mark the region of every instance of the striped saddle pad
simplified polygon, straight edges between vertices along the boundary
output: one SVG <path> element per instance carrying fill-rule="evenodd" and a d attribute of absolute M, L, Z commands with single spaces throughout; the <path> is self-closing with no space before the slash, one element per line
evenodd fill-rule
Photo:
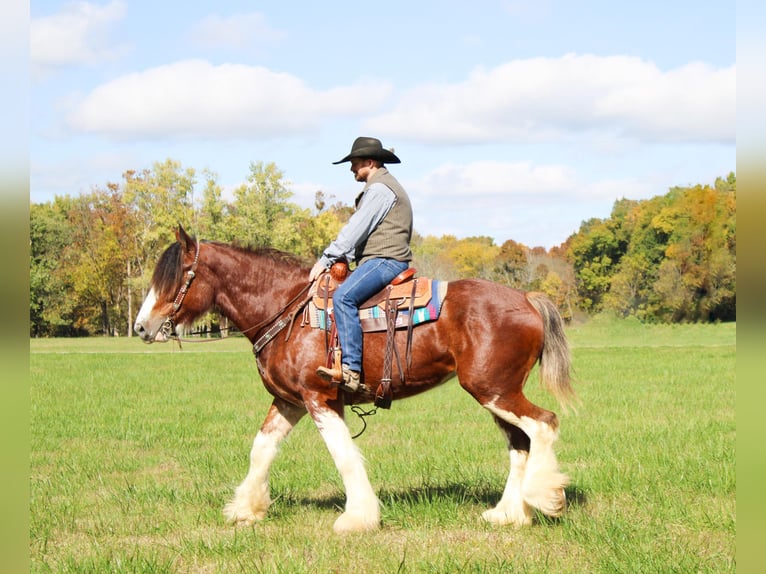
<path fill-rule="evenodd" d="M 412 321 L 410 321 L 410 306 L 408 300 L 403 304 L 398 304 L 396 293 L 392 297 L 390 301 L 398 307 L 395 326 L 398 329 L 406 328 L 409 324 L 416 325 L 437 320 L 439 316 L 444 299 L 447 293 L 448 282 L 422 278 L 412 279 L 419 283 L 415 287 L 417 294 L 415 298 L 412 313 Z M 360 321 L 364 332 L 386 331 L 385 299 L 375 298 L 359 309 Z M 313 297 L 309 302 L 307 308 L 309 322 L 312 328 L 328 329 L 327 311 L 324 307 L 324 301 L 317 297 Z M 396 287 L 411 289 L 412 282 L 407 282 Z M 332 300 L 328 299 L 328 305 L 332 310 Z"/>

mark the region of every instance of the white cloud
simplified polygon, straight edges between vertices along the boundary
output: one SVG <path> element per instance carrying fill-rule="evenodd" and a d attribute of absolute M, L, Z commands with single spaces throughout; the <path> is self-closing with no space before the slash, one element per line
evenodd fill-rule
<path fill-rule="evenodd" d="M 633 178 L 610 178 L 594 179 L 584 177 L 575 167 L 558 164 L 537 164 L 530 162 L 476 161 L 462 164 L 448 163 L 437 167 L 415 181 L 407 182 L 407 187 L 415 196 L 427 201 L 437 198 L 446 202 L 450 209 L 467 206 L 491 209 L 499 201 L 522 196 L 525 204 L 548 203 L 555 198 L 585 202 L 606 200 L 611 201 L 624 197 L 633 199 L 648 198 L 660 192 L 650 176 L 640 181 Z"/>
<path fill-rule="evenodd" d="M 393 110 L 368 120 L 365 127 L 371 131 L 432 143 L 528 142 L 561 140 L 577 134 L 608 134 L 613 138 L 628 137 L 645 141 L 734 143 L 736 127 L 736 66 L 718 69 L 705 64 L 693 63 L 668 71 L 659 70 L 654 64 L 634 57 L 621 56 L 607 57 L 569 54 L 559 58 L 535 58 L 512 61 L 489 70 L 477 69 L 465 81 L 455 84 L 423 84 L 404 92 Z"/>
<path fill-rule="evenodd" d="M 632 177 L 616 178 L 588 179 L 574 167 L 556 164 L 536 164 L 532 162 L 516 162 L 479 161 L 462 164 L 446 164 L 436 168 L 418 180 L 403 182 L 412 199 L 415 213 L 415 229 L 423 235 L 490 236 L 499 244 L 509 238 L 532 246 L 541 245 L 548 248 L 561 243 L 578 228 L 581 222 L 592 217 L 607 217 L 615 200 L 621 198 L 640 199 L 655 196 L 662 190 L 651 183 L 651 176 L 646 182 Z"/>
<path fill-rule="evenodd" d="M 121 0 L 112 0 L 109 4 L 101 5 L 85 2 L 73 2 L 65 5 L 62 11 L 54 15 L 32 19 L 30 23 L 30 58 L 36 76 L 40 77 L 52 69 L 68 66 L 96 63 L 118 57 L 126 48 L 110 46 L 108 33 L 113 25 L 123 19 L 126 13 L 125 3 Z"/>
<path fill-rule="evenodd" d="M 185 60 L 120 77 L 95 89 L 77 104 L 68 116 L 67 123 L 73 130 L 102 134 L 117 138 L 163 138 L 186 137 L 219 138 L 277 136 L 314 131 L 329 117 L 349 116 L 366 113 L 379 107 L 392 91 L 388 84 L 373 80 L 323 91 L 313 90 L 292 74 L 274 72 L 265 68 L 234 64 L 213 65 L 203 60 Z"/>
<path fill-rule="evenodd" d="M 208 15 L 193 26 L 188 34 L 192 41 L 204 46 L 211 47 L 242 48 L 255 43 L 273 42 L 285 36 L 283 32 L 273 29 L 269 26 L 264 15 L 259 13 L 250 13 L 246 14 L 238 14 L 226 17 L 215 14 Z"/>
<path fill-rule="evenodd" d="M 535 193 L 560 193 L 569 190 L 573 185 L 574 174 L 570 167 L 559 165 L 534 165 L 529 162 L 476 161 L 464 164 L 449 163 L 438 167 L 426 174 L 420 181 L 415 184 L 419 192 L 426 196 L 451 197 L 469 197 L 474 199 L 478 197 Z"/>

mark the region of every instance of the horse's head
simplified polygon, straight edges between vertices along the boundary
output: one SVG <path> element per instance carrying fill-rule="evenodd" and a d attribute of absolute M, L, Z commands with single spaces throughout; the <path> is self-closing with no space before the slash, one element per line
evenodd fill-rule
<path fill-rule="evenodd" d="M 197 278 L 200 249 L 200 243 L 188 235 L 180 225 L 176 232 L 177 241 L 168 247 L 161 256 L 153 273 L 150 289 L 142 305 L 135 322 L 134 330 L 145 343 L 166 342 L 179 326 L 191 326 L 192 321 L 207 310 L 210 304 L 203 292 L 208 290 L 198 284 L 196 290 L 193 285 L 200 282 Z"/>

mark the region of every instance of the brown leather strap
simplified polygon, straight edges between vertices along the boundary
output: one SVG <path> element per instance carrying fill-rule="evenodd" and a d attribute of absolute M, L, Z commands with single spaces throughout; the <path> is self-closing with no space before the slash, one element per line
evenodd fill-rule
<path fill-rule="evenodd" d="M 325 285 L 325 289 L 323 299 L 324 303 L 325 317 L 325 336 L 326 352 L 330 352 L 330 338 L 329 331 L 330 311 L 329 304 L 330 292 L 329 287 L 330 281 L 330 277 L 329 273 L 323 276 Z"/>
<path fill-rule="evenodd" d="M 394 338 L 397 309 L 396 305 L 392 305 L 390 300 L 391 286 L 386 286 L 385 313 L 387 326 L 386 333 L 386 344 L 383 363 L 383 376 L 379 385 L 376 391 L 375 401 L 375 405 L 382 408 L 390 408 L 392 400 L 391 382 L 393 358 L 393 353 L 395 349 Z"/>
<path fill-rule="evenodd" d="M 418 279 L 413 279 L 412 294 L 410 299 L 408 323 L 407 328 L 406 351 L 405 356 L 408 373 L 411 368 L 412 356 L 411 348 L 412 349 L 413 332 L 414 322 L 414 311 L 415 295 L 417 287 Z M 405 380 L 403 376 L 401 380 Z"/>

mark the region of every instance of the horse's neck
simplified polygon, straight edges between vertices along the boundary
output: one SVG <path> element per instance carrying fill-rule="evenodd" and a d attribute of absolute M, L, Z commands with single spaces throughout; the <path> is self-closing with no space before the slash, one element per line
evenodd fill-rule
<path fill-rule="evenodd" d="M 219 282 L 215 297 L 215 303 L 218 309 L 236 325 L 240 330 L 244 331 L 272 318 L 297 294 L 307 279 L 297 266 L 292 266 L 284 261 L 275 261 L 267 255 L 230 249 L 211 268 Z"/>

